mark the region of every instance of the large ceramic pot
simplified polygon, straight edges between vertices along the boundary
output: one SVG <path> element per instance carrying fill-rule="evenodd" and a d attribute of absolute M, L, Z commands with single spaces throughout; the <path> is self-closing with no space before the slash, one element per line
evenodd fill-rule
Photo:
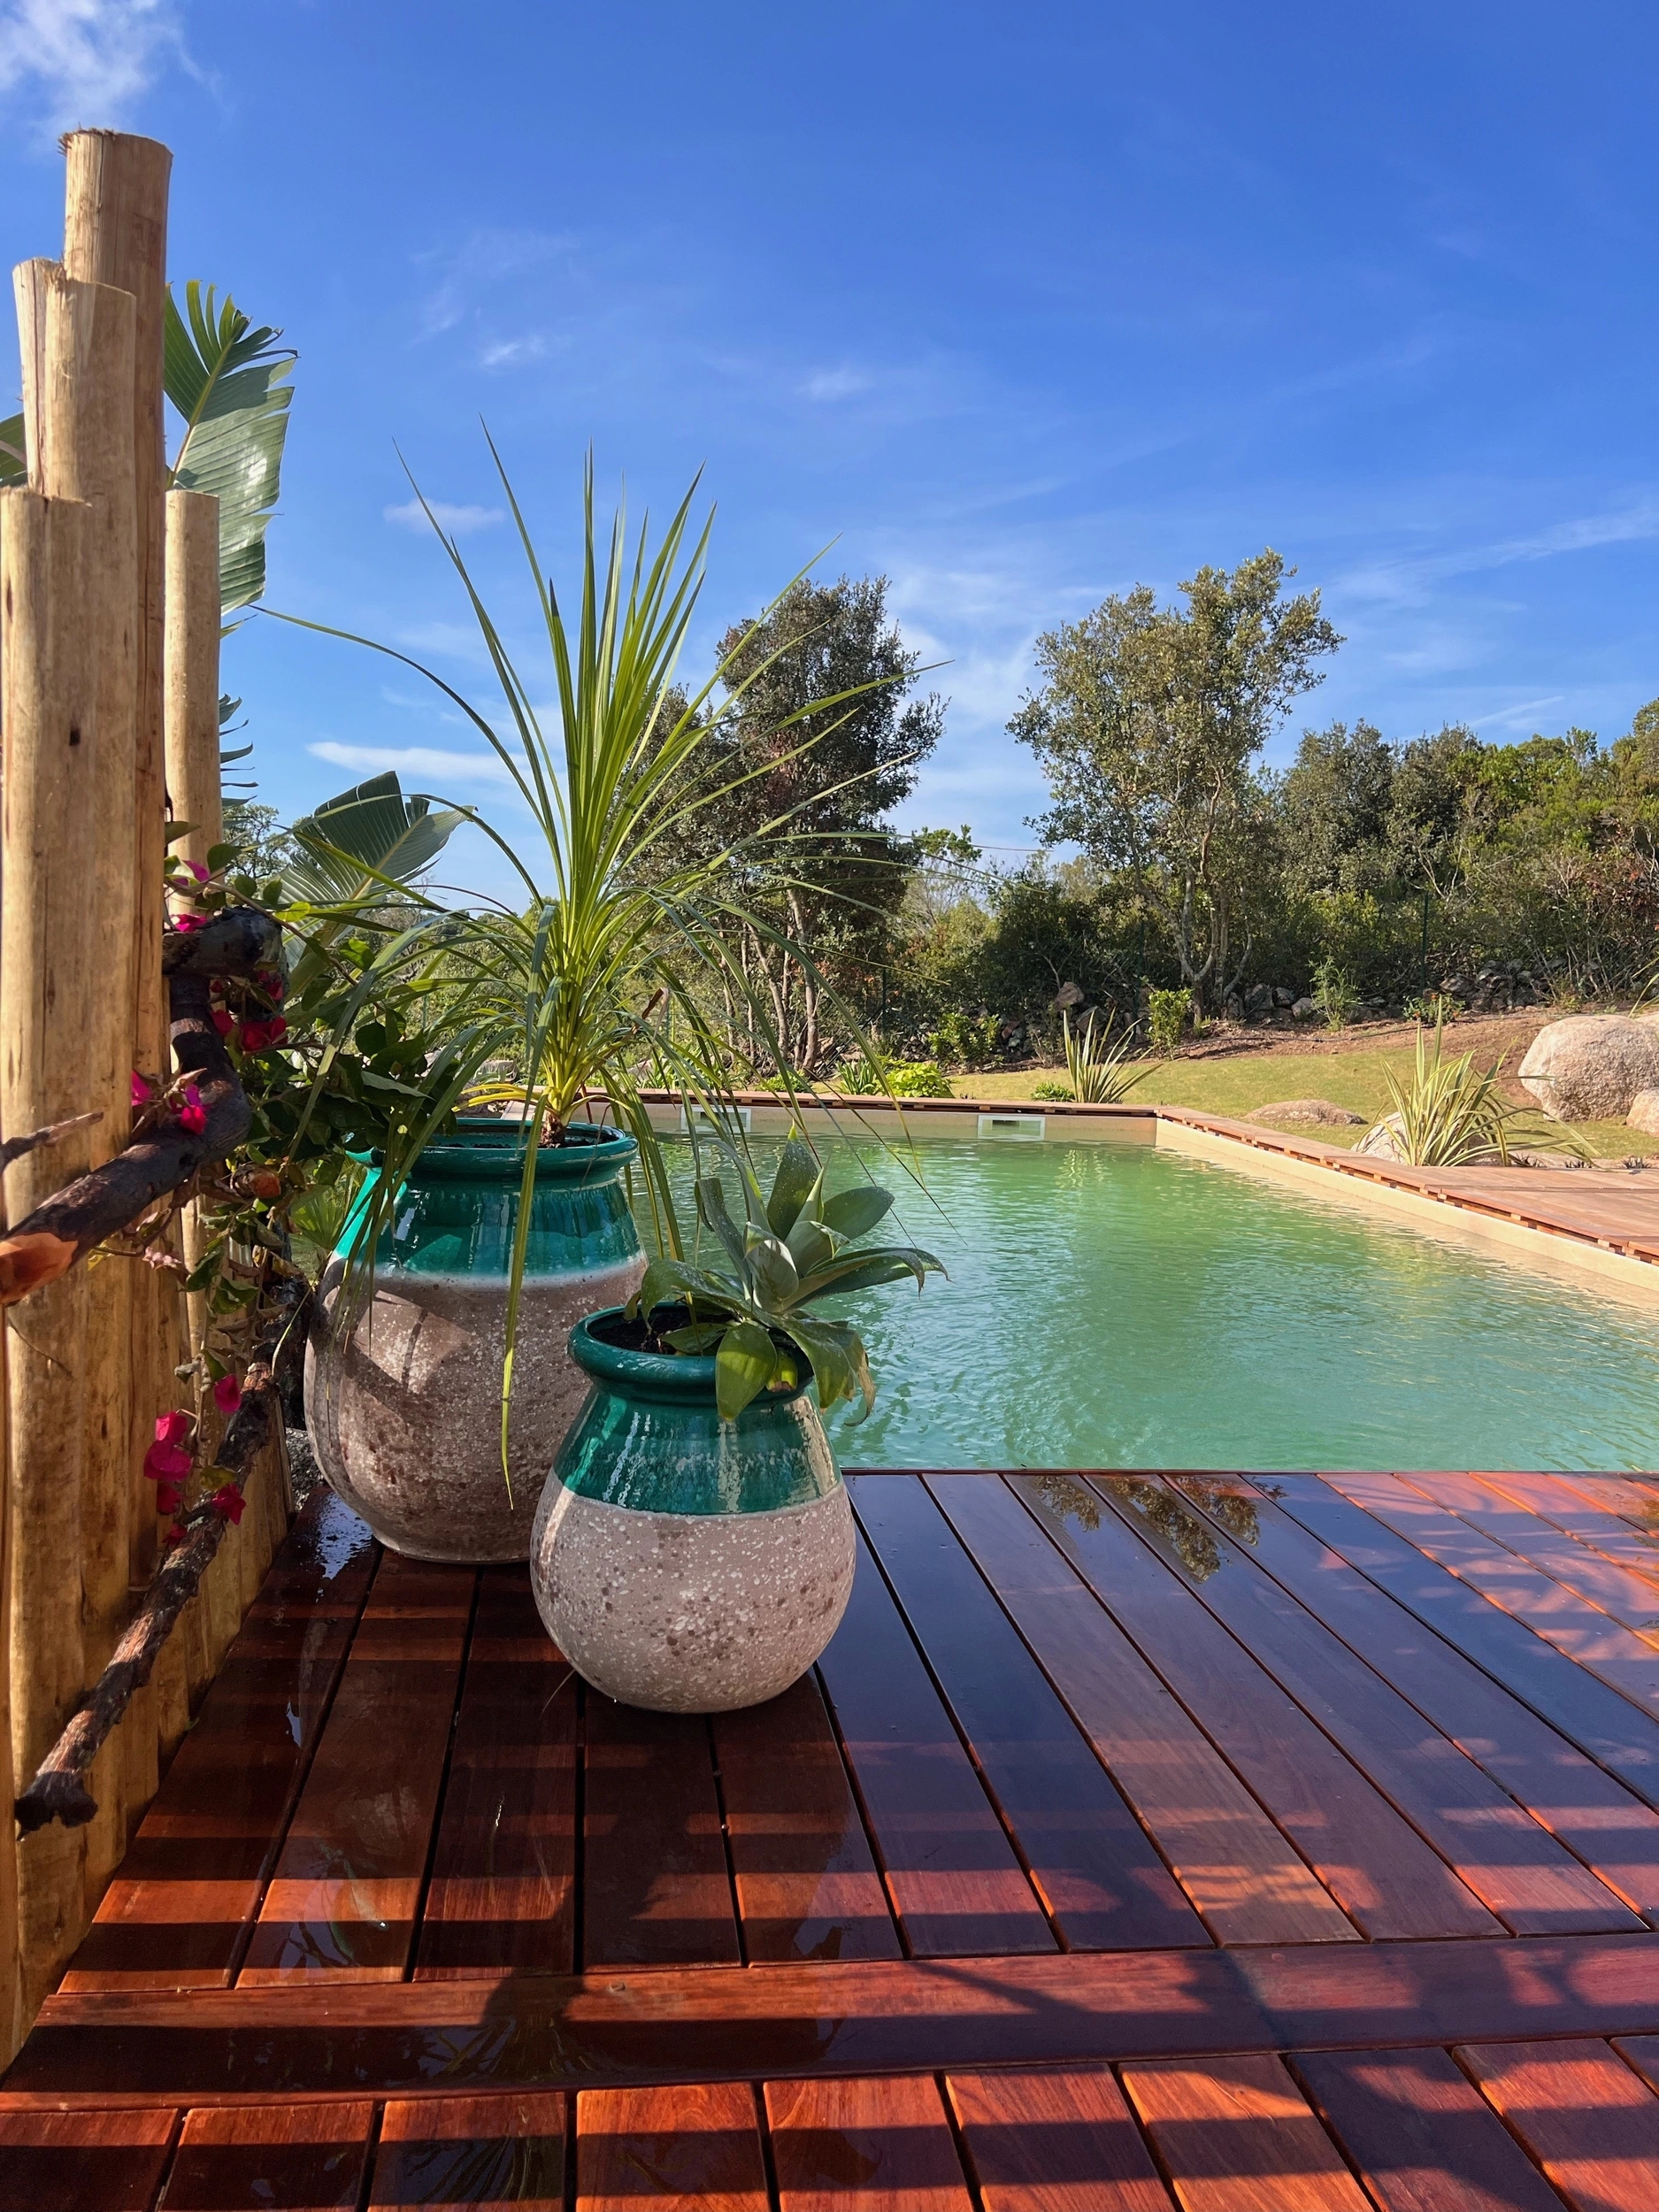
<path fill-rule="evenodd" d="M 537 1512 L 531 1558 L 532 1582 L 541 1615 L 557 1644 L 588 1682 L 621 1702 L 660 1710 L 713 1712 L 757 1704 L 781 1693 L 815 1662 L 837 1627 L 850 1594 L 856 1550 L 849 1498 L 807 1387 L 764 1394 L 728 1424 L 716 1411 L 713 1358 L 646 1353 L 605 1339 L 620 1317 L 616 1309 L 585 1319 L 570 1336 L 571 1356 L 593 1381 L 593 1392 L 561 1448 Z"/>
<path fill-rule="evenodd" d="M 564 1145 L 540 1148 L 515 1350 L 510 1432 L 511 1501 L 500 1459 L 501 1397 L 507 1298 L 524 1159 L 524 1134 L 516 1125 L 479 1117 L 426 1149 L 416 1165 L 377 1254 L 374 1297 L 353 1314 L 338 1256 L 324 1274 L 306 1363 L 307 1423 L 314 1450 L 329 1482 L 388 1547 L 418 1559 L 496 1563 L 526 1557 L 537 1501 L 553 1459 L 588 1386 L 565 1350 L 572 1323 L 603 1299 L 626 1300 L 644 1266 L 622 1176 L 635 1141 L 613 1130 L 572 1128 Z"/>

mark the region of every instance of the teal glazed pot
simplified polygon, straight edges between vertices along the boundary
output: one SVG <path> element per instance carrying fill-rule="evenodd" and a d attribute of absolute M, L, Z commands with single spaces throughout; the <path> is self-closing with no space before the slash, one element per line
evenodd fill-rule
<path fill-rule="evenodd" d="M 541 1617 L 555 1641 L 588 1682 L 621 1702 L 658 1710 L 710 1712 L 750 1706 L 780 1694 L 816 1661 L 839 1624 L 851 1590 L 856 1550 L 849 1498 L 808 1387 L 762 1394 L 733 1422 L 721 1422 L 715 1405 L 714 1359 L 629 1350 L 593 1333 L 620 1309 L 581 1321 L 570 1335 L 570 1355 L 594 1386 L 562 1446 L 536 1514 L 531 1555 L 532 1585 Z"/>
<path fill-rule="evenodd" d="M 485 1563 L 526 1558 L 539 1493 L 588 1385 L 565 1348 L 572 1323 L 602 1300 L 626 1300 L 644 1267 L 623 1176 L 636 1143 L 613 1128 L 570 1129 L 564 1145 L 539 1148 L 516 1343 L 510 1432 L 511 1501 L 500 1459 L 500 1410 L 507 1301 L 524 1160 L 522 1130 L 493 1118 L 473 1118 L 420 1156 L 377 1250 L 374 1295 L 354 1317 L 342 1302 L 344 1262 L 338 1253 L 323 1277 L 306 1363 L 307 1425 L 320 1468 L 386 1545 L 417 1559 Z"/>

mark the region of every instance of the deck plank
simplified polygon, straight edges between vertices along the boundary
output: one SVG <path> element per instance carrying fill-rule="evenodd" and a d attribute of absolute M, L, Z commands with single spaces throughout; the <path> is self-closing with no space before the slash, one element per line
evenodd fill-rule
<path fill-rule="evenodd" d="M 767 2083 L 764 2094 L 781 2212 L 972 2212 L 972 2204 L 936 2084 L 929 2076 Z"/>
<path fill-rule="evenodd" d="M 781 1696 L 760 1707 L 714 1716 L 713 1732 L 745 1950 L 749 1960 L 896 1958 L 902 1953 L 896 1930 L 815 1675 L 809 1673 Z"/>
<path fill-rule="evenodd" d="M 64 1988 L 224 1986 L 275 1863 L 288 1815 L 317 1742 L 373 1571 L 375 1548 L 367 1528 L 327 1490 L 319 1490 L 294 1525 L 65 1977 Z"/>
<path fill-rule="evenodd" d="M 1344 2147 L 1381 2212 L 1561 2212 L 1561 2200 L 1448 2055 L 1437 2047 L 1413 2051 L 1294 2053 L 1290 2063 L 1327 2126 Z"/>
<path fill-rule="evenodd" d="M 98 2111 L 0 2113 L 0 2212 L 150 2212 L 165 2172 L 179 2114 L 164 2107 Z"/>
<path fill-rule="evenodd" d="M 1394 1491 L 1403 1509 L 1390 1525 L 1336 1486 L 1339 1479 L 1356 1485 L 1359 1479 L 1286 1474 L 1261 1479 L 1281 1509 L 1486 1672 L 1651 1805 L 1659 1805 L 1659 1723 L 1433 1558 L 1410 1539 L 1410 1530 L 1425 1522 L 1455 1526 L 1452 1517 L 1413 1494 Z"/>
<path fill-rule="evenodd" d="M 1419 1550 L 1545 1640 L 1650 1717 L 1659 1718 L 1659 1652 L 1643 1638 L 1400 1478 L 1392 1476 L 1333 1473 L 1326 1478 L 1338 1490 L 1413 1542 Z"/>
<path fill-rule="evenodd" d="M 566 2098 L 557 2093 L 505 2099 L 433 2098 L 389 2101 L 384 2108 L 367 2212 L 403 2212 L 403 2208 L 429 2208 L 431 2212 L 464 2212 L 464 2208 L 484 2208 L 488 2212 L 565 2212 Z"/>
<path fill-rule="evenodd" d="M 1587 1476 L 1571 1478 L 1550 1471 L 1481 1471 L 1478 1480 L 1512 1504 L 1531 1513 L 1609 1562 L 1654 1581 L 1659 1581 L 1659 1537 L 1632 1525 L 1619 1510 L 1619 1503 L 1636 1497 L 1633 1485 Z M 1659 1602 L 1658 1586 L 1653 1594 Z"/>
<path fill-rule="evenodd" d="M 700 1716 L 642 1711 L 621 1706 L 589 1689 L 585 1695 L 583 1952 L 587 1966 L 739 1963 L 741 1954 L 707 1721 Z"/>
<path fill-rule="evenodd" d="M 1659 1936 L 1612 1936 L 970 1958 L 599 1971 L 579 1978 L 521 1976 L 508 1981 L 340 1985 L 323 1979 L 257 1989 L 78 1993 L 50 1998 L 0 2092 L 0 2109 L 133 2101 L 202 2106 L 235 2097 L 342 2097 L 372 2084 L 384 2096 L 621 2086 L 767 2076 L 1098 2064 L 1210 2051 L 1263 2051 L 1659 2034 Z"/>
<path fill-rule="evenodd" d="M 1071 1947 L 1126 1949 L 1208 1945 L 1211 1939 L 918 1477 L 869 1476 L 850 1482 L 856 1512 L 889 1578 L 899 1601 L 1058 1929 Z"/>
<path fill-rule="evenodd" d="M 243 2106 L 188 2113 L 159 2212 L 354 2212 L 361 2199 L 373 2108 L 368 2101 L 312 2105 Z"/>
<path fill-rule="evenodd" d="M 239 1987 L 316 1975 L 348 1980 L 400 1979 L 409 1959 L 446 1756 L 475 1580 L 473 1570 L 435 1567 L 386 1552 L 381 1557 L 329 1717 L 250 1942 Z"/>
<path fill-rule="evenodd" d="M 1012 1482 L 1118 1623 L 1310 1863 L 1349 1916 L 1372 1939 L 1498 1934 L 1502 1926 L 1362 1772 L 1321 1732 L 1175 1573 L 1082 1482 L 1021 1476 Z"/>
<path fill-rule="evenodd" d="M 846 1615 L 818 1667 L 872 1829 L 892 1898 L 911 1950 L 921 1957 L 1051 1951 L 1056 1947 L 1050 1927 L 862 1536 L 854 1586 Z"/>
<path fill-rule="evenodd" d="M 1551 1834 L 1379 1674 L 1258 1565 L 1250 1550 L 1233 1542 L 1217 1522 L 1209 1529 L 1171 1485 L 1157 1478 L 1095 1478 L 1094 1486 L 1194 1590 L 1202 1604 L 1254 1655 L 1297 1704 L 1380 1790 L 1479 1898 L 1515 1933 L 1531 1935 L 1636 1926 L 1640 1919 Z M 1214 1547 L 1196 1568 L 1181 1556 L 1208 1532 Z M 1170 1512 L 1189 1515 L 1196 1526 L 1185 1538 L 1171 1532 Z"/>
<path fill-rule="evenodd" d="M 989 1578 L 1033 1651 L 1221 1943 L 1235 1944 L 1359 1939 L 1359 1932 L 1055 1546 L 1003 1483 L 964 1473 L 928 1477 L 930 1487 L 966 1548 Z"/>
<path fill-rule="evenodd" d="M 1457 2054 L 1486 2096 L 1577 2212 L 1651 2212 L 1659 2200 L 1659 2100 L 1603 2041 L 1482 2045 L 1461 2048 Z"/>
<path fill-rule="evenodd" d="M 418 1946 L 416 1980 L 531 1970 L 568 1973 L 573 1967 L 577 1690 L 572 1671 L 546 1634 L 523 1568 L 485 1570 L 466 1663 L 443 1807 Z"/>
<path fill-rule="evenodd" d="M 1638 1912 L 1659 1913 L 1659 1816 L 1525 1706 L 1263 1496 L 1248 1497 L 1240 1486 L 1219 1485 L 1210 1478 L 1175 1478 L 1171 1486 L 1200 1510 L 1235 1509 L 1241 1496 L 1253 1514 L 1249 1557 L 1365 1663 Z"/>
<path fill-rule="evenodd" d="M 732 2083 L 680 2088 L 588 2092 L 577 2098 L 577 2212 L 632 2212 L 642 2198 L 666 2212 L 768 2212 L 769 2201 L 755 2094 L 748 2084 Z"/>
<path fill-rule="evenodd" d="M 1278 2056 L 1263 2055 L 1125 2067 L 1124 2087 L 1155 2142 L 1183 2212 L 1369 2212 L 1365 2196 Z"/>
<path fill-rule="evenodd" d="M 1109 2069 L 950 2075 L 945 2084 L 986 2212 L 1171 2212 L 1171 2200 L 1143 2142 L 1121 2091 Z"/>
<path fill-rule="evenodd" d="M 1475 1473 L 1411 1473 L 1400 1478 L 1623 1625 L 1639 1633 L 1659 1628 L 1659 1589 L 1646 1572 L 1635 1572 L 1583 1545 Z"/>

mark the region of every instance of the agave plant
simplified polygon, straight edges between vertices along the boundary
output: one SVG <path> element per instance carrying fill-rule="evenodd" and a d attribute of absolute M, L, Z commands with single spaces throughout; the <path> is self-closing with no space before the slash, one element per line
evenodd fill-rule
<path fill-rule="evenodd" d="M 1445 1167 L 1511 1164 L 1516 1143 L 1586 1158 L 1585 1148 L 1571 1132 L 1505 1100 L 1499 1087 L 1502 1059 L 1486 1073 L 1475 1070 L 1471 1051 L 1448 1063 L 1443 1056 L 1443 1018 L 1435 1024 L 1431 1048 L 1428 1031 L 1418 1026 L 1413 1078 L 1402 1085 L 1389 1068 L 1384 1071 L 1394 1109 L 1360 1142 L 1364 1149 L 1373 1140 L 1407 1164 Z"/>
<path fill-rule="evenodd" d="M 583 562 L 572 625 L 537 556 L 511 483 L 490 445 L 523 549 L 549 656 L 558 726 L 549 732 L 534 703 L 549 686 L 520 672 L 451 537 L 426 509 L 469 603 L 501 692 L 492 717 L 431 669 L 387 644 L 288 615 L 282 620 L 374 650 L 419 673 L 457 710 L 505 769 L 534 839 L 511 841 L 472 808 L 455 806 L 501 853 L 518 886 L 516 900 L 457 908 L 416 887 L 402 889 L 393 923 L 354 913 L 353 941 L 366 944 L 337 1022 L 341 1040 L 388 999 L 426 1008 L 429 1052 L 424 1091 L 389 1133 L 381 1177 L 358 1217 L 351 1268 L 360 1283 L 413 1162 L 460 1106 L 511 1109 L 547 1143 L 597 1107 L 635 1138 L 658 1248 L 677 1257 L 683 1249 L 669 1176 L 645 1093 L 666 1089 L 709 1110 L 764 1064 L 787 1065 L 772 1007 L 740 957 L 744 934 L 780 948 L 811 972 L 845 1033 L 861 1041 L 863 1027 L 801 949 L 742 902 L 733 853 L 700 832 L 699 816 L 761 770 L 716 773 L 723 722 L 768 663 L 730 683 L 733 654 L 689 697 L 675 685 L 676 666 L 701 591 L 710 524 L 691 537 L 692 486 L 652 553 L 643 526 L 632 543 L 619 508 L 604 551 L 595 531 L 592 458 L 585 471 Z M 534 1145 L 527 1148 L 508 1296 L 503 1438 L 535 1171 Z M 856 696 L 850 692 L 806 705 L 780 728 Z M 751 842 L 759 848 L 791 825 L 787 813 L 763 825 Z M 757 1065 L 744 1065 L 739 1032 L 754 1040 Z"/>
<path fill-rule="evenodd" d="M 946 1272 L 935 1256 L 911 1245 L 850 1248 L 879 1225 L 894 1204 L 891 1192 L 866 1182 L 826 1194 L 822 1168 L 797 1131 L 785 1146 L 769 1195 L 764 1198 L 749 1163 L 725 1140 L 715 1139 L 737 1176 L 744 1203 L 741 1225 L 733 1216 L 720 1174 L 701 1174 L 695 1184 L 698 1219 L 731 1263 L 726 1270 L 664 1255 L 651 1261 L 626 1312 L 650 1328 L 664 1305 L 687 1313 L 684 1323 L 658 1332 L 661 1340 L 680 1354 L 714 1355 L 717 1403 L 721 1418 L 732 1420 L 763 1390 L 799 1385 L 804 1359 L 813 1373 L 822 1409 L 862 1394 L 861 1421 L 873 1406 L 876 1391 L 862 1339 L 852 1325 L 807 1311 L 821 1301 L 911 1277 L 921 1290 L 929 1272 Z"/>
<path fill-rule="evenodd" d="M 1063 1010 L 1063 1038 L 1071 1098 L 1079 1103 L 1105 1104 L 1120 1102 L 1146 1075 L 1148 1067 L 1133 1064 L 1132 1033 L 1126 1032 L 1115 1047 L 1110 1044 L 1111 1024 L 1110 1017 L 1105 1030 L 1097 1032 L 1095 1018 L 1092 1012 L 1079 1033 L 1072 1032 L 1068 1011 Z"/>

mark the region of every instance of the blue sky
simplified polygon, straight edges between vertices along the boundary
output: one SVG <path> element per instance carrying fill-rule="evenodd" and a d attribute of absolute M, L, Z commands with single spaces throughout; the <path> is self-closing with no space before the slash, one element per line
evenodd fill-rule
<path fill-rule="evenodd" d="M 583 449 L 594 442 L 603 487 L 662 512 L 702 465 L 718 513 L 696 654 L 833 539 L 824 569 L 887 574 L 894 609 L 950 703 L 947 732 L 906 818 L 972 826 L 994 849 L 1028 847 L 1041 782 L 1002 728 L 1028 678 L 1033 636 L 1141 579 L 1158 588 L 1273 544 L 1315 585 L 1348 641 L 1273 754 L 1286 757 L 1302 721 L 1365 714 L 1396 738 L 1461 718 L 1494 740 L 1583 724 L 1611 738 L 1659 688 L 1659 390 L 1652 150 L 1659 14 L 1628 3 L 1233 6 L 913 4 L 574 6 L 563 0 L 0 0 L 0 226 L 10 262 L 59 247 L 62 127 L 116 122 L 173 147 L 173 275 L 215 280 L 301 349 L 281 513 L 271 534 L 271 604 L 397 642 L 467 684 L 480 676 L 447 565 L 408 520 L 396 440 L 431 498 L 464 511 L 466 549 L 504 610 L 526 607 L 477 421 L 488 419 L 557 579 L 569 575 Z M 466 733 L 415 680 L 354 650 L 257 621 L 227 647 L 226 681 L 246 699 L 263 794 L 289 814 L 380 765 L 467 801 L 499 800 Z"/>

